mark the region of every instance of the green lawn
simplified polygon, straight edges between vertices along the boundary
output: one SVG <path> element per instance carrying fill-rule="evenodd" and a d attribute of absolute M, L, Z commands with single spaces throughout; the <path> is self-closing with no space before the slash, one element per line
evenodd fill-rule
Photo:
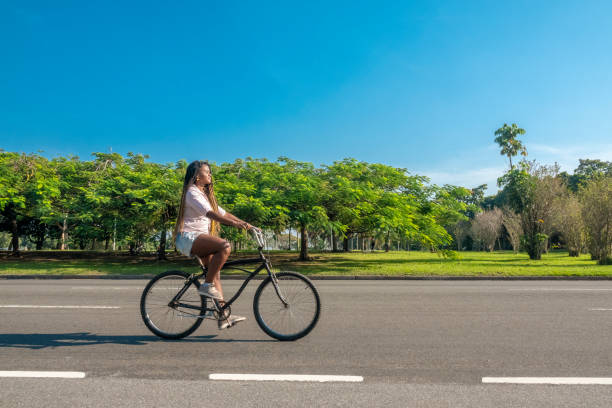
<path fill-rule="evenodd" d="M 563 251 L 544 254 L 542 261 L 530 261 L 525 253 L 515 255 L 509 251 L 498 251 L 493 253 L 477 252 L 462 252 L 458 260 L 445 259 L 428 252 L 392 252 L 386 253 L 382 252 L 366 253 L 357 252 L 349 253 L 314 253 L 312 262 L 297 262 L 297 253 L 279 252 L 272 253 L 273 264 L 279 269 L 294 270 L 309 275 L 347 275 L 426 276 L 612 276 L 612 265 L 600 266 L 587 255 L 572 259 Z M 109 256 L 103 252 L 88 259 L 58 259 L 48 253 L 44 256 L 39 256 L 33 251 L 20 259 L 5 257 L 0 260 L 0 275 L 16 274 L 21 275 L 43 274 L 56 275 L 152 275 L 170 269 L 197 271 L 195 262 L 184 257 L 172 255 L 169 261 L 159 262 L 150 257 Z M 252 254 L 242 254 L 239 256 L 252 256 Z"/>

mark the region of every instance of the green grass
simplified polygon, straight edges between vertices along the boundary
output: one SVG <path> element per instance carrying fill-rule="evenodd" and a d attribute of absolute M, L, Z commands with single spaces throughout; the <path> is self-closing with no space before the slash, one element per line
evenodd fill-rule
<path fill-rule="evenodd" d="M 417 276 L 608 276 L 612 277 L 612 265 L 602 266 L 591 260 L 589 255 L 584 255 L 578 258 L 570 258 L 566 252 L 553 252 L 544 255 L 540 261 L 531 261 L 526 254 L 514 254 L 510 251 L 497 251 L 492 253 L 480 252 L 461 252 L 458 260 L 446 259 L 428 252 L 398 252 L 380 253 L 322 254 L 317 255 L 316 260 L 312 264 L 306 263 L 296 263 L 297 269 L 305 274 L 330 275 L 375 275 L 398 276 L 402 275 Z"/>
<path fill-rule="evenodd" d="M 429 252 L 386 252 L 365 253 L 358 252 L 348 253 L 314 253 L 312 262 L 297 262 L 297 253 L 279 252 L 272 252 L 272 262 L 279 269 L 294 270 L 309 275 L 349 275 L 420 276 L 603 276 L 612 277 L 612 265 L 600 266 L 587 255 L 572 259 L 565 251 L 552 252 L 544 255 L 541 261 L 530 261 L 525 253 L 516 255 L 509 251 L 498 251 L 493 253 L 477 252 L 461 252 L 458 260 L 445 259 Z M 34 251 L 19 259 L 7 257 L 0 259 L 0 275 L 31 275 L 36 274 L 59 275 L 152 275 L 170 269 L 197 271 L 195 262 L 184 257 L 171 256 L 169 261 L 157 261 L 151 257 L 109 256 L 103 253 L 88 259 L 58 259 L 49 253 L 38 257 Z M 242 254 L 239 256 L 252 256 L 252 254 Z"/>

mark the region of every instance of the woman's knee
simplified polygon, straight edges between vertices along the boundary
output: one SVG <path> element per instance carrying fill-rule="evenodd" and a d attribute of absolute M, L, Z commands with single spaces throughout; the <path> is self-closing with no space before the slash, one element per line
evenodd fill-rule
<path fill-rule="evenodd" d="M 221 251 L 224 255 L 229 256 L 231 253 L 231 246 L 229 242 L 228 241 L 224 241 Z"/>

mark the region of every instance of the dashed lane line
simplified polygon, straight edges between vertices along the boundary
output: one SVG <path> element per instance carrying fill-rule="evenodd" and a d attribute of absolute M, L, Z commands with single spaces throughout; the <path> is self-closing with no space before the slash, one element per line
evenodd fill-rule
<path fill-rule="evenodd" d="M 25 378 L 63 378 L 80 379 L 85 378 L 86 374 L 83 372 L 59 371 L 0 371 L 0 377 Z"/>
<path fill-rule="evenodd" d="M 510 291 L 549 291 L 553 292 L 572 291 L 612 291 L 612 288 L 515 288 L 506 290 Z"/>
<path fill-rule="evenodd" d="M 220 380 L 243 381 L 290 381 L 313 382 L 363 382 L 363 377 L 361 376 L 320 375 L 302 375 L 280 374 L 223 374 L 217 373 L 208 375 L 210 380 Z"/>
<path fill-rule="evenodd" d="M 612 378 L 598 377 L 482 377 L 482 383 L 495 384 L 540 384 L 563 385 L 612 385 Z"/>
<path fill-rule="evenodd" d="M 72 305 L 0 305 L 0 308 L 38 308 L 61 309 L 120 309 L 120 306 L 94 306 Z"/>

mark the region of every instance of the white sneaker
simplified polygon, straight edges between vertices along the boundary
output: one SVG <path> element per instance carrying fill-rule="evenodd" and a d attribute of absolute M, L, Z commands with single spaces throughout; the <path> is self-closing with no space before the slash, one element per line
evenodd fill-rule
<path fill-rule="evenodd" d="M 209 284 L 205 283 L 199 287 L 198 291 L 201 296 L 203 296 L 218 300 L 223 300 L 223 299 L 219 291 L 215 288 L 213 284 Z"/>
<path fill-rule="evenodd" d="M 218 326 L 219 330 L 234 326 L 237 323 L 246 320 L 246 317 L 239 316 L 235 315 L 231 315 L 226 319 L 220 319 L 218 322 Z"/>

